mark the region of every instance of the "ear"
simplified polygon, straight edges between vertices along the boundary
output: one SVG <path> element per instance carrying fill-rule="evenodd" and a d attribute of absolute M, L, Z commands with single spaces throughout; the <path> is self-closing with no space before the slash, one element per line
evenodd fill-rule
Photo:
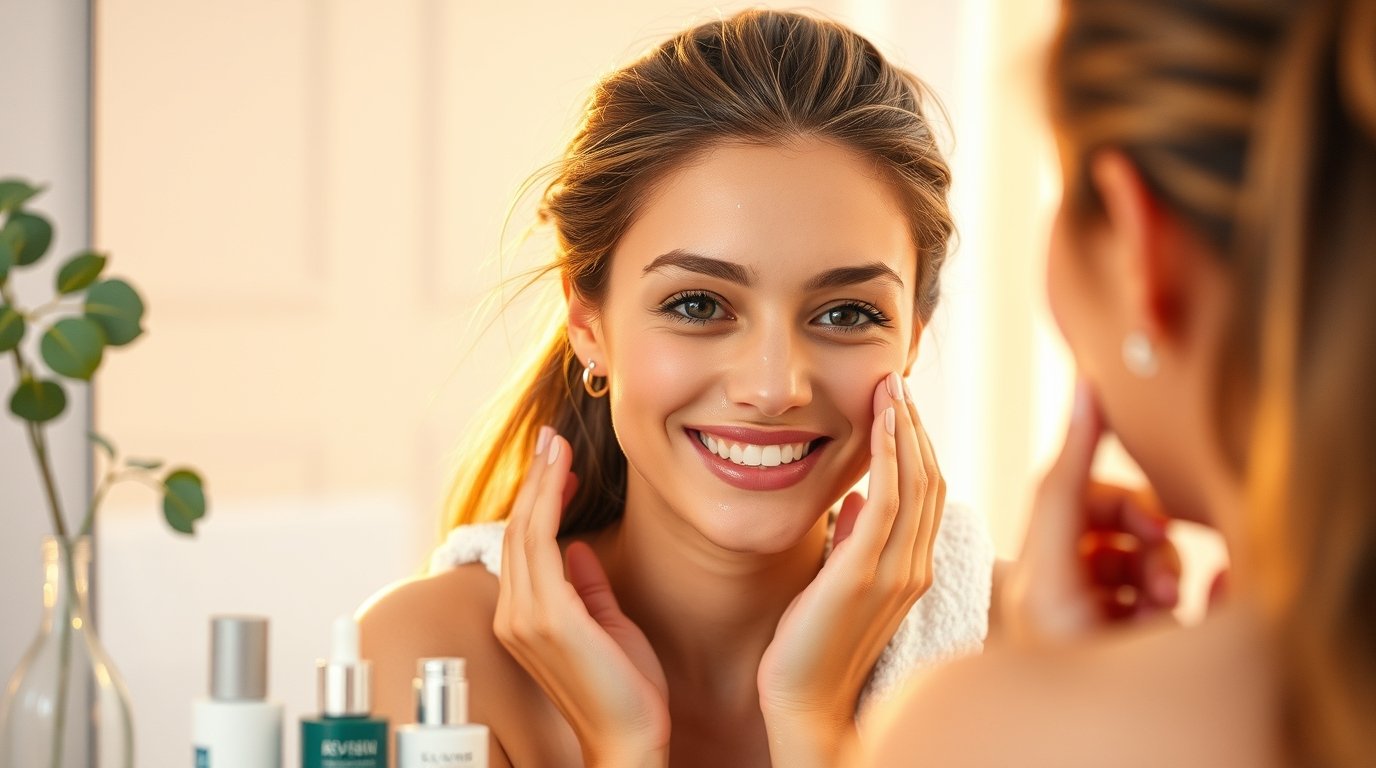
<path fill-rule="evenodd" d="M 568 336 L 575 353 L 584 366 L 590 359 L 598 362 L 598 376 L 607 375 L 607 358 L 605 354 L 599 315 L 596 310 L 571 284 L 565 277 L 562 282 L 562 286 L 568 309 L 567 328 Z"/>
<path fill-rule="evenodd" d="M 1162 207 L 1131 160 L 1119 150 L 1103 150 L 1090 159 L 1090 180 L 1104 205 L 1109 252 L 1114 255 L 1106 271 L 1117 283 L 1118 296 L 1126 301 L 1126 310 L 1131 313 L 1127 321 L 1157 340 L 1171 340 L 1181 331 L 1179 311 L 1188 283 L 1184 261 L 1194 249 L 1187 246 L 1185 239 L 1189 238 L 1186 226 Z"/>

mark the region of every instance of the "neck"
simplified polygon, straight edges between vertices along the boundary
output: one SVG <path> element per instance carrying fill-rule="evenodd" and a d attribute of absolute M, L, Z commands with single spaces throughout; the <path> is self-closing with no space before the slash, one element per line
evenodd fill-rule
<path fill-rule="evenodd" d="M 631 482 L 623 518 L 597 535 L 591 542 L 603 564 L 623 612 L 645 632 L 663 667 L 672 687 L 690 686 L 698 696 L 713 698 L 725 705 L 756 701 L 756 671 L 784 611 L 816 575 L 821 566 L 827 538 L 827 515 L 823 514 L 802 539 L 788 549 L 777 553 L 735 552 L 716 545 L 653 494 Z"/>

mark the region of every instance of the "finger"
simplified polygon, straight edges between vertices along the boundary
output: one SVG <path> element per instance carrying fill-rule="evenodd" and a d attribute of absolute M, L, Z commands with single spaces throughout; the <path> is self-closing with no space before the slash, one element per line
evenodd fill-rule
<path fill-rule="evenodd" d="M 1229 572 L 1226 568 L 1217 573 L 1211 583 L 1208 595 L 1208 606 L 1210 610 L 1221 604 L 1226 600 L 1229 584 Z"/>
<path fill-rule="evenodd" d="M 928 470 L 934 470 L 930 446 L 920 425 L 915 420 L 915 412 L 908 401 L 906 387 L 897 374 L 890 374 L 895 388 L 899 394 L 895 401 L 896 421 L 895 440 L 898 483 L 898 510 L 890 534 L 884 542 L 880 557 L 884 563 L 900 569 L 905 574 L 910 572 L 914 558 L 925 553 L 916 552 L 925 524 L 930 521 L 931 511 L 930 498 L 932 477 Z"/>
<path fill-rule="evenodd" d="M 577 474 L 572 471 L 568 473 L 564 488 L 562 502 L 561 506 L 566 510 L 576 494 L 580 486 L 580 481 Z"/>
<path fill-rule="evenodd" d="M 528 603 L 530 598 L 530 587 L 524 545 L 526 523 L 530 507 L 547 463 L 545 453 L 549 439 L 553 432 L 549 426 L 542 426 L 537 436 L 535 452 L 508 516 L 508 522 L 503 538 L 503 547 L 499 583 L 499 601 L 498 610 L 504 613 L 505 621 L 513 618 L 512 614 Z"/>
<path fill-rule="evenodd" d="M 857 515 L 865 503 L 865 497 L 858 492 L 853 492 L 847 494 L 843 501 L 837 518 L 833 535 L 833 552 L 852 534 Z"/>
<path fill-rule="evenodd" d="M 894 396 L 889 393 L 889 377 L 876 385 L 873 397 L 874 420 L 871 426 L 870 444 L 871 458 L 865 504 L 858 514 L 849 538 L 853 543 L 847 551 L 877 552 L 888 535 L 899 507 L 896 431 L 897 419 Z"/>
<path fill-rule="evenodd" d="M 1154 493 L 1148 488 L 1132 489 L 1091 480 L 1086 486 L 1087 527 L 1092 530 L 1118 531 L 1132 535 L 1146 544 L 1154 544 L 1165 540 L 1170 519 L 1164 512 Z"/>
<path fill-rule="evenodd" d="M 926 573 L 930 574 L 936 539 L 945 507 L 946 487 L 944 477 L 941 473 L 937 456 L 929 436 L 926 432 L 919 416 L 910 390 L 905 381 L 904 388 L 907 395 L 905 402 L 910 412 L 915 428 L 930 488 L 934 487 L 934 492 L 929 491 L 928 496 L 916 542 L 919 561 L 913 565 L 922 567 Z"/>
<path fill-rule="evenodd" d="M 588 613 L 597 623 L 605 628 L 618 624 L 624 617 L 604 569 L 591 547 L 583 541 L 574 541 L 566 548 L 565 557 L 569 581 L 587 609 Z"/>
<path fill-rule="evenodd" d="M 1080 379 L 1077 383 L 1071 415 L 1061 451 L 1043 483 L 1063 490 L 1076 497 L 1081 495 L 1088 482 L 1090 471 L 1103 429 L 1102 420 L 1092 391 L 1087 381 Z"/>
<path fill-rule="evenodd" d="M 546 453 L 546 470 L 540 479 L 529 513 L 529 521 L 523 539 L 524 551 L 532 586 L 538 604 L 557 597 L 559 591 L 568 589 L 563 574 L 563 563 L 556 537 L 562 516 L 565 483 L 570 474 L 571 454 L 567 440 L 556 434 L 550 438 Z"/>
<path fill-rule="evenodd" d="M 1039 486 L 1034 514 L 1025 537 L 1024 556 L 1061 559 L 1071 555 L 1085 528 L 1083 505 L 1094 455 L 1102 433 L 1102 422 L 1093 393 L 1087 382 L 1082 379 L 1077 383 L 1074 405 L 1061 452 Z"/>
<path fill-rule="evenodd" d="M 1177 550 L 1172 542 L 1166 540 L 1158 544 L 1145 548 L 1140 559 L 1140 569 L 1138 577 L 1138 587 L 1142 595 L 1144 603 L 1154 608 L 1167 610 L 1174 609 L 1178 603 L 1182 564 Z"/>

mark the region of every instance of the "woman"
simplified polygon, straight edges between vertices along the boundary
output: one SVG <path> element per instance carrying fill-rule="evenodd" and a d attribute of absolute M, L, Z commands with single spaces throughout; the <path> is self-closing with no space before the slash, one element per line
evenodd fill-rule
<path fill-rule="evenodd" d="M 938 277 L 952 226 L 946 200 L 949 171 L 933 140 L 922 85 L 842 26 L 791 13 L 749 12 L 687 30 L 601 83 L 544 199 L 543 215 L 559 235 L 556 264 L 569 309 L 469 462 L 454 496 L 454 533 L 436 553 L 433 574 L 391 590 L 364 611 L 363 651 L 376 665 L 379 708 L 397 724 L 413 718 L 409 684 L 418 657 L 456 654 L 470 661 L 473 719 L 492 727 L 494 765 L 831 765 L 859 707 L 922 662 L 979 649 L 986 625 L 992 552 L 979 517 L 944 502 L 945 484 L 904 382 L 939 294 Z M 846 493 L 868 472 L 867 493 Z"/>
<path fill-rule="evenodd" d="M 1125 0 L 1069 0 L 1053 50 L 1049 81 L 1066 187 L 1051 246 L 1048 280 L 1052 308 L 1083 375 L 1065 447 L 1040 489 L 1022 558 L 1002 597 L 1010 645 L 922 679 L 896 708 L 880 715 L 864 765 L 1375 765 L 1376 741 L 1369 720 L 1376 707 L 1376 482 L 1371 471 L 1376 421 L 1369 394 L 1376 368 L 1376 325 L 1370 293 L 1376 277 L 1376 1 L 1336 0 L 1309 3 Z M 1121 508 L 1126 495 L 1091 480 L 1095 445 L 1111 429 L 1139 462 L 1166 511 L 1219 528 L 1234 559 L 1227 600 L 1196 628 L 1159 626 L 1112 633 L 1098 632 L 1093 593 L 1079 581 L 1071 552 L 1091 522 Z M 969 740 L 974 731 L 999 733 L 998 739 Z"/>

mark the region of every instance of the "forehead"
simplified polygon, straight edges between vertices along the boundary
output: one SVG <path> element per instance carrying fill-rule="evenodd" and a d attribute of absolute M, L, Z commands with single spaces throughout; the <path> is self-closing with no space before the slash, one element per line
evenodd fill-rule
<path fill-rule="evenodd" d="M 766 276 L 785 267 L 801 275 L 839 266 L 879 261 L 891 266 L 910 286 L 916 270 L 916 252 L 898 194 L 871 160 L 848 148 L 816 139 L 803 139 L 783 145 L 721 144 L 661 179 L 616 247 L 613 272 L 638 275 L 655 257 L 678 248 L 743 264 Z"/>

